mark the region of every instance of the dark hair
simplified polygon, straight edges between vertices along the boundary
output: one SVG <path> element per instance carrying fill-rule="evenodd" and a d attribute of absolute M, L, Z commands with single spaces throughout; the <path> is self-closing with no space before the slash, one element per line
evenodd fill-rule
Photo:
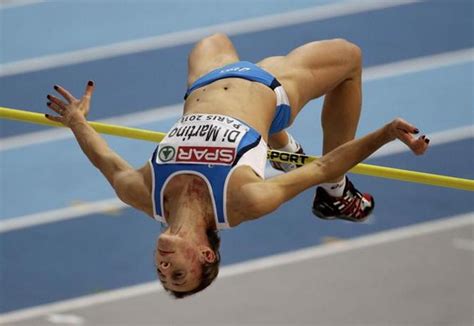
<path fill-rule="evenodd" d="M 203 290 L 209 286 L 217 277 L 219 271 L 220 257 L 219 249 L 220 245 L 220 239 L 217 230 L 209 229 L 206 232 L 211 249 L 214 251 L 216 258 L 214 262 L 210 263 L 206 263 L 206 262 L 202 264 L 202 272 L 201 279 L 199 285 L 195 289 L 188 291 L 175 291 L 165 288 L 166 291 L 171 294 L 174 298 L 179 299 L 192 295 Z"/>

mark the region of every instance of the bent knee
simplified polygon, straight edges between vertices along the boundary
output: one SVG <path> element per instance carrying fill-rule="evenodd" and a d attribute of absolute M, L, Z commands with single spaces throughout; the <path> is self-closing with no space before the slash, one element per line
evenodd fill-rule
<path fill-rule="evenodd" d="M 210 71 L 217 68 L 233 62 L 238 61 L 239 57 L 229 38 L 225 34 L 217 33 L 204 38 L 198 42 L 191 52 L 188 58 L 188 85 L 191 85 L 196 79 Z"/>
<path fill-rule="evenodd" d="M 232 44 L 229 38 L 226 34 L 222 33 L 216 33 L 202 39 L 198 44 L 205 45 L 212 45 L 216 46 L 221 45 L 228 45 Z"/>
<path fill-rule="evenodd" d="M 222 33 L 217 33 L 204 38 L 197 43 L 190 55 L 190 60 L 196 58 L 201 59 L 203 58 L 215 60 L 219 61 L 221 57 L 225 57 L 230 56 L 235 62 L 234 57 L 238 57 L 236 51 L 231 41 L 228 36 Z"/>
<path fill-rule="evenodd" d="M 339 38 L 328 41 L 337 49 L 337 53 L 340 55 L 344 62 L 346 62 L 350 65 L 352 69 L 356 70 L 360 70 L 362 66 L 362 51 L 360 47 L 353 43 L 345 39 Z"/>

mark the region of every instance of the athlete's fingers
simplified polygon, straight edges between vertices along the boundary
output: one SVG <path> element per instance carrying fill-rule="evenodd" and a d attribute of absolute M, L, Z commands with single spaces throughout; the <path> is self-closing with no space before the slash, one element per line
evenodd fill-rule
<path fill-rule="evenodd" d="M 52 116 L 48 114 L 45 114 L 45 117 L 50 120 L 56 122 L 63 123 L 63 118 L 61 117 L 56 116 Z"/>
<path fill-rule="evenodd" d="M 77 100 L 69 91 L 62 87 L 58 85 L 54 85 L 54 89 L 60 94 L 70 103 Z"/>
<path fill-rule="evenodd" d="M 426 150 L 428 146 L 430 140 L 424 135 L 423 135 L 418 138 L 419 139 L 414 140 L 411 148 L 415 154 L 419 155 L 423 154 Z"/>
<path fill-rule="evenodd" d="M 410 148 L 415 154 L 419 155 L 423 154 L 428 146 L 429 142 L 429 140 L 425 135 L 419 136 L 421 137 L 416 138 L 410 133 L 406 131 L 401 131 L 403 132 L 399 132 L 398 138 Z"/>
<path fill-rule="evenodd" d="M 48 94 L 47 97 L 47 99 L 51 101 L 51 102 L 64 109 L 68 108 L 67 107 L 67 104 L 65 102 L 53 95 Z"/>
<path fill-rule="evenodd" d="M 424 145 L 424 142 L 422 137 L 419 138 L 413 141 L 411 148 L 414 153 L 418 155 L 421 154 L 422 149 Z"/>
<path fill-rule="evenodd" d="M 415 126 L 408 122 L 400 118 L 397 118 L 396 121 L 397 125 L 396 128 L 401 131 L 408 133 L 417 134 L 419 133 L 419 131 Z"/>
<path fill-rule="evenodd" d="M 83 98 L 88 100 L 92 97 L 94 90 L 94 82 L 90 80 L 89 80 L 86 86 L 85 92 Z"/>
<path fill-rule="evenodd" d="M 65 109 L 61 107 L 55 103 L 51 102 L 48 102 L 47 105 L 50 109 L 59 114 L 62 115 L 64 114 Z"/>
<path fill-rule="evenodd" d="M 406 129 L 400 126 L 397 126 L 398 134 L 398 138 L 403 142 L 410 147 L 412 146 L 415 140 L 415 139 L 411 133 L 406 130 Z"/>
<path fill-rule="evenodd" d="M 422 151 L 421 154 L 423 154 L 425 152 L 429 145 L 430 141 L 430 139 L 425 136 L 426 137 L 422 137 L 423 142 L 421 146 Z"/>
<path fill-rule="evenodd" d="M 408 132 L 414 134 L 418 134 L 419 132 L 419 130 L 413 125 L 412 124 L 405 121 L 403 121 L 405 127 Z"/>

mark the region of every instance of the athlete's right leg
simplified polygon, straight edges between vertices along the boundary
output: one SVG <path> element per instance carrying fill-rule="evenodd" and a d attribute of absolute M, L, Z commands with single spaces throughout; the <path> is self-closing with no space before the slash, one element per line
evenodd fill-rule
<path fill-rule="evenodd" d="M 191 52 L 188 58 L 188 81 L 187 79 L 188 88 L 198 78 L 215 69 L 234 62 L 239 61 L 239 57 L 230 39 L 225 34 L 218 33 L 205 38 L 197 43 Z"/>

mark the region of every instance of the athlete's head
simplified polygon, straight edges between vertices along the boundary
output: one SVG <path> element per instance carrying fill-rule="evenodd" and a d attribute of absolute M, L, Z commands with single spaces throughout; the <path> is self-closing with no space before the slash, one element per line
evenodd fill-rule
<path fill-rule="evenodd" d="M 183 298 L 198 292 L 209 286 L 216 278 L 218 274 L 220 259 L 219 249 L 220 241 L 217 231 L 213 230 L 207 230 L 208 243 L 199 245 L 189 240 L 177 235 L 171 235 L 165 232 L 160 235 L 157 242 L 155 258 L 158 276 L 165 289 L 176 298 Z"/>

